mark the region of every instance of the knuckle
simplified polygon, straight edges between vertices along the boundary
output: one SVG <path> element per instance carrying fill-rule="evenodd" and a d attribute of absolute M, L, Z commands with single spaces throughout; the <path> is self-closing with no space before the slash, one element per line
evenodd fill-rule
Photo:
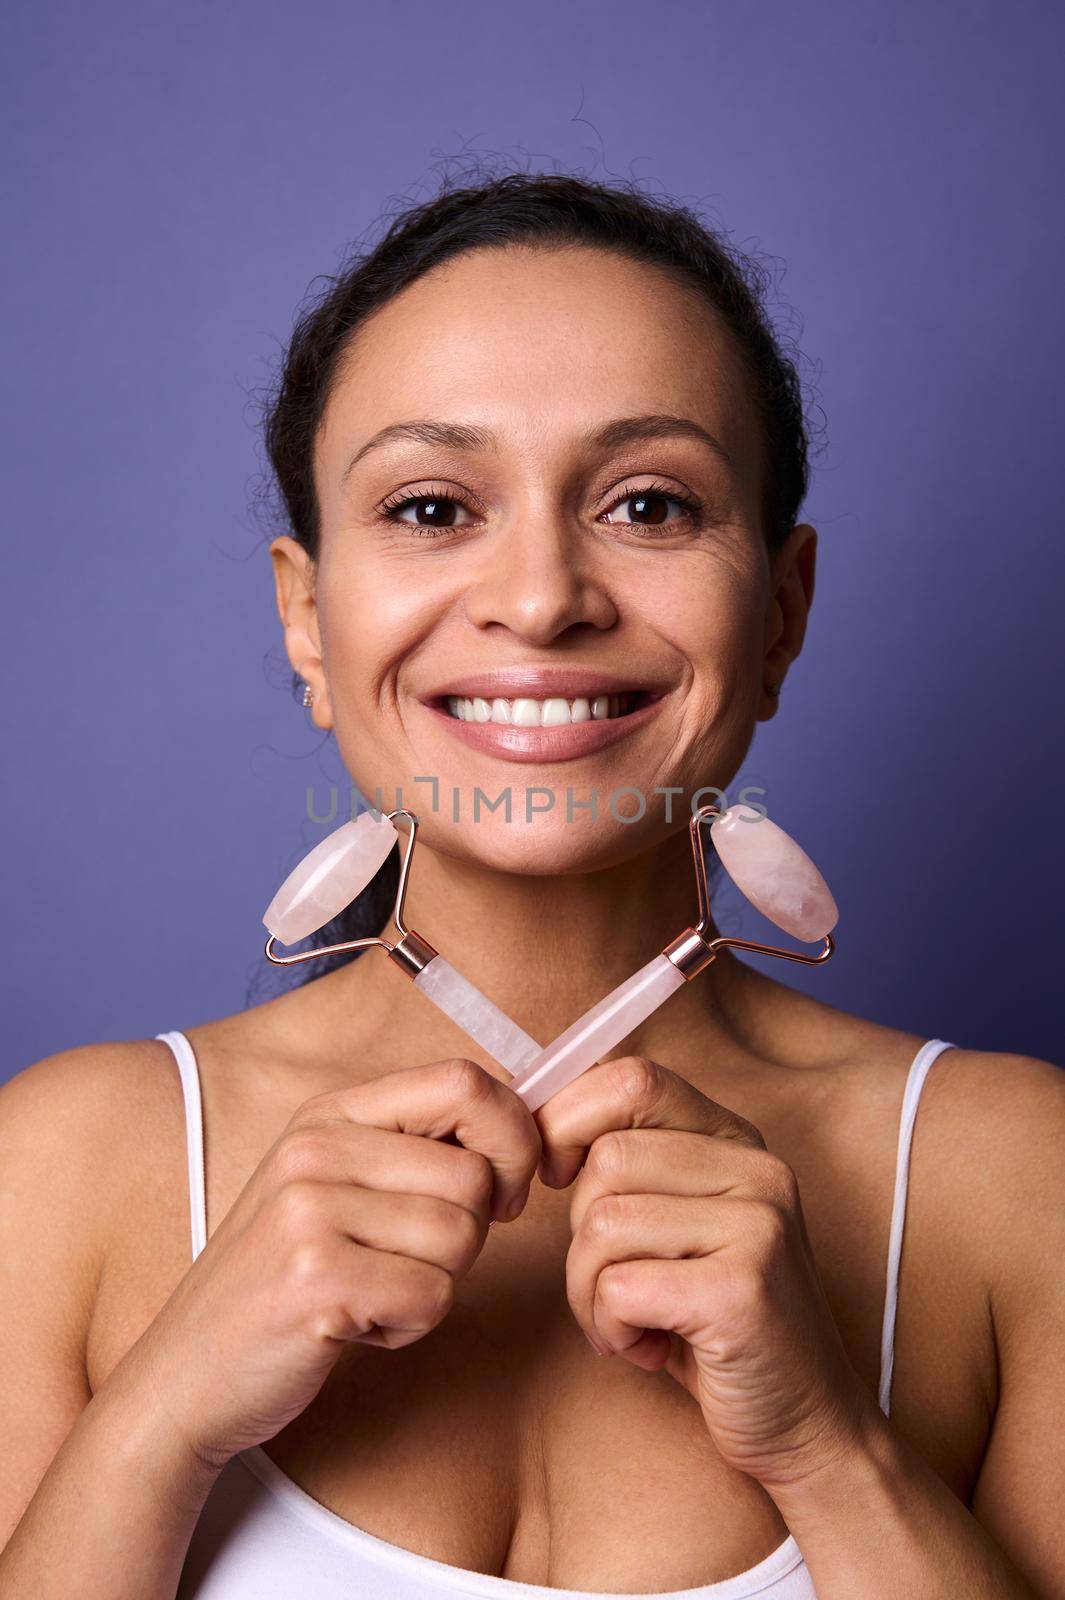
<path fill-rule="evenodd" d="M 629 1105 L 643 1104 L 657 1092 L 661 1079 L 661 1070 L 655 1061 L 639 1056 L 624 1057 L 614 1065 L 617 1083 L 622 1096 Z"/>
<path fill-rule="evenodd" d="M 623 1223 L 627 1214 L 627 1208 L 624 1202 L 624 1197 L 610 1194 L 599 1196 L 591 1202 L 585 1214 L 583 1227 L 591 1237 L 602 1239 L 608 1238 L 617 1232 Z"/>
<path fill-rule="evenodd" d="M 328 1142 L 327 1137 L 320 1127 L 305 1125 L 294 1128 L 283 1135 L 275 1150 L 274 1161 L 275 1171 L 283 1183 L 291 1183 L 322 1169 Z"/>
<path fill-rule="evenodd" d="M 763 1148 L 751 1152 L 749 1159 L 751 1164 L 750 1169 L 761 1195 L 769 1202 L 785 1207 L 791 1205 L 798 1197 L 798 1186 L 796 1176 L 785 1160 Z"/>
<path fill-rule="evenodd" d="M 290 1238 L 300 1239 L 317 1228 L 321 1218 L 321 1197 L 318 1184 L 309 1179 L 297 1179 L 286 1183 L 277 1191 L 276 1200 L 277 1220 L 284 1235 Z"/>
<path fill-rule="evenodd" d="M 632 1274 L 628 1263 L 614 1263 L 600 1271 L 596 1285 L 596 1298 L 608 1309 L 622 1307 L 632 1287 Z"/>
<path fill-rule="evenodd" d="M 288 1256 L 288 1275 L 291 1282 L 298 1288 L 302 1295 L 313 1289 L 321 1289 L 331 1278 L 333 1265 L 332 1252 L 323 1240 L 304 1240 L 296 1245 Z"/>
<path fill-rule="evenodd" d="M 735 1125 L 732 1131 L 732 1136 L 740 1142 L 748 1144 L 756 1150 L 765 1152 L 766 1148 L 764 1139 L 759 1129 L 749 1120 L 737 1113 L 730 1113 L 734 1119 Z"/>
<path fill-rule="evenodd" d="M 427 1318 L 429 1327 L 435 1326 L 448 1314 L 454 1303 L 454 1280 L 445 1269 L 430 1266 L 425 1276 L 424 1286 L 420 1296 L 423 1314 Z"/>
<path fill-rule="evenodd" d="M 455 1258 L 464 1259 L 469 1252 L 477 1247 L 481 1230 L 477 1220 L 471 1212 L 447 1200 L 435 1197 L 426 1197 L 424 1204 L 424 1220 L 427 1233 L 435 1243 L 435 1247 L 449 1261 Z"/>
<path fill-rule="evenodd" d="M 469 1210 L 449 1206 L 448 1226 L 451 1236 L 460 1258 L 464 1260 L 477 1251 L 481 1241 L 482 1229 L 478 1220 Z"/>
<path fill-rule="evenodd" d="M 335 1298 L 313 1311 L 310 1321 L 311 1332 L 318 1340 L 349 1340 L 358 1325 L 357 1320 L 346 1305 Z"/>
<path fill-rule="evenodd" d="M 534 1117 L 521 1097 L 511 1090 L 505 1098 L 504 1103 L 515 1119 L 518 1139 L 530 1164 L 534 1166 L 538 1162 L 544 1146 L 544 1137 Z"/>
<path fill-rule="evenodd" d="M 478 1209 L 487 1208 L 493 1191 L 494 1177 L 492 1166 L 487 1157 L 475 1151 L 459 1150 L 461 1160 L 457 1162 L 459 1181 L 456 1187 L 460 1203 L 471 1205 Z"/>
<path fill-rule="evenodd" d="M 424 1329 L 398 1329 L 386 1327 L 378 1330 L 372 1342 L 381 1344 L 384 1348 L 395 1350 L 405 1348 L 421 1339 L 428 1330 Z"/>
<path fill-rule="evenodd" d="M 617 1172 L 621 1167 L 626 1155 L 626 1146 L 622 1134 L 616 1130 L 599 1135 L 589 1148 L 585 1163 L 586 1170 L 590 1170 L 593 1175 L 605 1175 Z"/>
<path fill-rule="evenodd" d="M 766 1259 L 774 1257 L 785 1241 L 787 1230 L 787 1218 L 778 1206 L 768 1201 L 753 1201 L 751 1205 L 751 1218 L 750 1223 L 752 1240 L 760 1258 Z"/>
<path fill-rule="evenodd" d="M 291 1121 L 291 1127 L 298 1127 L 334 1117 L 338 1112 L 339 1097 L 337 1091 L 324 1091 L 310 1097 L 300 1104 Z"/>
<path fill-rule="evenodd" d="M 464 1058 L 455 1058 L 444 1062 L 442 1073 L 446 1089 L 456 1097 L 468 1101 L 485 1099 L 491 1092 L 491 1086 L 494 1081 L 485 1070 L 472 1061 Z"/>
<path fill-rule="evenodd" d="M 565 1130 L 565 1119 L 559 1115 L 553 1098 L 545 1102 L 535 1115 L 535 1125 L 538 1137 L 545 1148 L 560 1144 Z"/>
<path fill-rule="evenodd" d="M 788 1209 L 797 1203 L 799 1196 L 798 1181 L 794 1170 L 781 1158 L 766 1152 L 764 1164 L 768 1192 L 778 1205 Z"/>

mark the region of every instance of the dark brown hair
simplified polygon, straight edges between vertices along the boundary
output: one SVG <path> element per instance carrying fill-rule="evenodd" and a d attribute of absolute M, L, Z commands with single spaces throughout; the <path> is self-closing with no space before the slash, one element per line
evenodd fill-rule
<path fill-rule="evenodd" d="M 765 309 L 769 271 L 734 248 L 686 206 L 646 194 L 628 182 L 601 183 L 577 175 L 513 172 L 463 184 L 445 179 L 434 198 L 403 208 L 372 248 L 350 252 L 336 275 L 301 309 L 265 409 L 263 435 L 284 529 L 317 561 L 321 520 L 312 471 L 315 442 L 345 349 L 363 322 L 395 295 L 438 264 L 470 250 L 520 244 L 599 247 L 663 269 L 710 304 L 726 326 L 750 376 L 763 434 L 763 529 L 770 553 L 778 549 L 794 524 L 809 485 L 808 438 L 798 369 Z M 319 947 L 378 932 L 386 925 L 399 871 L 395 854 L 369 889 L 312 939 Z M 309 979 L 353 958 L 349 953 L 295 969 Z M 299 676 L 292 674 L 293 693 L 301 688 Z"/>

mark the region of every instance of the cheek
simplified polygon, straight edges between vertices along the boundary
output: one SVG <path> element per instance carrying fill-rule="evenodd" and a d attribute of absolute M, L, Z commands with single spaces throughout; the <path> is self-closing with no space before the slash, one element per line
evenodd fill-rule
<path fill-rule="evenodd" d="M 440 584 L 420 575 L 414 582 L 409 570 L 378 560 L 348 558 L 323 565 L 319 576 L 318 607 L 324 663 L 338 720 L 346 708 L 365 719 L 381 704 L 394 698 L 397 672 L 437 624 L 450 603 Z"/>
<path fill-rule="evenodd" d="M 764 629 L 764 585 L 755 563 L 715 559 L 693 561 L 683 583 L 669 584 L 667 593 L 644 593 L 643 614 L 651 621 L 649 607 L 655 609 L 652 624 L 685 664 L 688 681 L 674 733 L 669 782 L 684 784 L 690 791 L 708 783 L 726 790 L 740 768 L 755 732 L 761 690 Z"/>
<path fill-rule="evenodd" d="M 717 559 L 696 561 L 675 581 L 645 588 L 639 603 L 642 614 L 687 664 L 690 677 L 689 696 L 693 704 L 708 714 L 757 699 L 764 642 L 764 588 L 759 572 L 741 561 Z"/>
<path fill-rule="evenodd" d="M 371 798 L 379 787 L 400 782 L 388 734 L 393 728 L 397 673 L 416 645 L 419 634 L 419 606 L 411 603 L 400 583 L 390 582 L 374 564 L 350 562 L 321 568 L 318 589 L 318 612 L 324 669 L 329 689 L 334 735 L 343 764 L 360 791 Z"/>
<path fill-rule="evenodd" d="M 408 771 L 409 749 L 401 687 L 405 672 L 431 640 L 434 650 L 450 611 L 461 598 L 462 590 L 426 561 L 412 571 L 413 563 L 343 556 L 322 563 L 319 574 L 318 609 L 324 667 L 329 687 L 335 737 L 344 765 L 364 795 L 371 796 L 379 786 L 399 785 L 408 798 L 419 793 L 412 777 L 423 769 L 417 763 Z"/>

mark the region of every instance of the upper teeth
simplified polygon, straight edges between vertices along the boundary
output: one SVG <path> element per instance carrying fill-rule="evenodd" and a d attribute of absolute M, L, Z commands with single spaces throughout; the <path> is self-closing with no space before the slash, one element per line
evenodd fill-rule
<path fill-rule="evenodd" d="M 536 699 L 532 698 L 491 699 L 447 696 L 447 706 L 451 715 L 461 720 L 482 723 L 501 723 L 524 727 L 555 726 L 614 717 L 624 714 L 630 696 L 617 694 L 570 700 L 559 698 Z"/>

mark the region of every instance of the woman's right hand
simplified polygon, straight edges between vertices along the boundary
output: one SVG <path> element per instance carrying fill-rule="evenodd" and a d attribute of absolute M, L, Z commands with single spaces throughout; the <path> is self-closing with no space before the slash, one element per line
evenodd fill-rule
<path fill-rule="evenodd" d="M 345 1345 L 354 1341 L 397 1349 L 422 1337 L 448 1315 L 458 1279 L 468 1271 L 484 1244 L 490 1220 L 511 1220 L 524 1206 L 542 1147 L 532 1113 L 511 1089 L 469 1060 L 454 1059 L 397 1071 L 358 1086 L 313 1097 L 300 1106 L 155 1319 L 108 1379 L 161 1408 L 200 1461 L 219 1467 L 238 1451 L 271 1438 L 304 1409 L 318 1392 Z"/>

